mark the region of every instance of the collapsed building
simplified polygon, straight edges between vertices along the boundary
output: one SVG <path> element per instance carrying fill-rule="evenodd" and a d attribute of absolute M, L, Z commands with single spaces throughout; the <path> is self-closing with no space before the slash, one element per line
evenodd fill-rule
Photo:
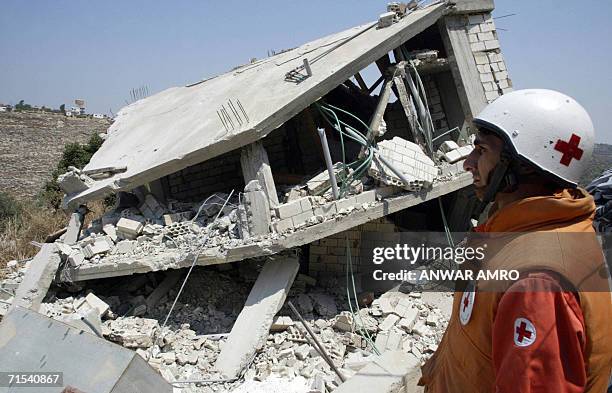
<path fill-rule="evenodd" d="M 89 302 L 108 323 L 94 328 L 111 340 L 141 351 L 142 357 L 157 367 L 170 364 L 216 371 L 229 381 L 247 372 L 262 380 L 276 369 L 308 369 L 314 392 L 335 389 L 342 392 L 369 382 L 361 380 L 378 366 L 365 355 L 381 353 L 402 372 L 412 363 L 391 351 L 401 349 L 418 353 L 433 352 L 441 331 L 423 331 L 444 325 L 441 308 L 420 302 L 420 294 L 386 294 L 379 299 L 361 299 L 359 313 L 339 312 L 336 301 L 319 292 L 304 297 L 305 288 L 349 274 L 357 276 L 372 259 L 361 253 L 361 243 L 374 242 L 403 231 L 466 231 L 475 201 L 469 186 L 473 178 L 461 165 L 473 148 L 471 119 L 488 103 L 512 89 L 492 18 L 493 0 L 438 1 L 428 5 L 391 3 L 377 21 L 347 30 L 233 69 L 225 74 L 183 87 L 174 87 L 123 108 L 105 136 L 105 142 L 83 170 L 73 168 L 58 179 L 65 192 L 64 207 L 74 212 L 65 233 L 52 243 L 46 243 L 32 261 L 13 263 L 3 286 L 8 303 L 57 316 L 63 308 L 75 313 Z M 161 350 L 145 352 L 158 344 L 151 338 L 155 321 L 137 317 L 157 313 L 162 298 L 181 294 L 175 288 L 184 276 L 179 269 L 200 266 L 219 265 L 222 272 L 233 262 L 240 262 L 240 272 L 250 269 L 244 265 L 264 266 L 250 273 L 252 288 L 234 318 L 199 338 L 196 350 L 215 352 L 209 357 Z M 82 285 L 112 276 L 124 284 L 148 273 L 166 271 L 163 279 L 123 313 L 132 317 L 118 318 L 110 297 L 103 302 L 93 294 L 71 301 L 43 302 L 51 283 Z M 324 363 L 307 363 L 320 352 L 294 320 L 275 317 L 297 286 L 300 311 L 315 321 L 317 331 L 340 331 L 344 338 L 331 351 L 337 368 L 351 363 L 354 377 L 333 380 L 334 371 Z M 116 194 L 115 208 L 83 227 L 88 203 Z M 189 341 L 195 335 L 188 325 L 168 334 L 165 320 L 161 335 Z M 142 331 L 136 343 L 121 336 L 122 324 L 136 324 Z M 257 372 L 248 368 L 263 350 L 275 366 L 267 368 L 255 360 Z M 395 391 L 396 374 L 378 386 L 376 391 Z M 378 72 L 378 80 L 368 85 L 361 74 Z M 326 367 L 331 379 L 315 372 Z M 213 337 L 230 328 L 230 336 Z M 207 298 L 201 298 L 199 306 L 206 308 Z M 359 356 L 345 348 L 359 348 Z M 200 333 L 214 324 L 202 324 Z M 175 306 L 170 302 L 161 314 Z M 360 334 L 364 324 L 369 334 Z M 282 343 L 297 342 L 296 348 Z M 216 284 L 204 277 L 207 286 Z"/>

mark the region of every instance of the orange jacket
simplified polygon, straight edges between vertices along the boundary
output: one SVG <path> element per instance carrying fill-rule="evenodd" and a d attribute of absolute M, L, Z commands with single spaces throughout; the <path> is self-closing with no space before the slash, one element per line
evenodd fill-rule
<path fill-rule="evenodd" d="M 487 282 L 474 282 L 475 291 L 456 292 L 448 328 L 434 356 L 424 365 L 421 383 L 427 386 L 427 393 L 457 393 L 597 392 L 605 392 L 611 372 L 612 356 L 612 304 L 608 288 L 607 278 L 600 274 L 604 259 L 591 226 L 595 206 L 591 197 L 582 190 L 566 191 L 550 196 L 526 198 L 508 205 L 496 212 L 478 230 L 486 233 L 490 248 L 482 269 L 518 269 L 522 279 L 491 292 Z M 564 291 L 569 283 L 577 292 Z M 510 236 L 501 232 L 513 232 Z"/>

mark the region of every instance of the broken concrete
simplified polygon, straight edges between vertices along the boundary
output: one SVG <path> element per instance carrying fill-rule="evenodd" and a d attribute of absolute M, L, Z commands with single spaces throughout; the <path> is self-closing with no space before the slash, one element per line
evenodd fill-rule
<path fill-rule="evenodd" d="M 264 344 L 275 315 L 282 306 L 299 268 L 299 263 L 297 259 L 292 257 L 283 257 L 266 263 L 253 287 L 244 307 L 233 327 L 229 337 L 215 364 L 216 368 L 224 375 L 230 378 L 236 377 L 250 361 L 256 350 Z"/>
<path fill-rule="evenodd" d="M 337 388 L 334 392 L 339 393 L 396 393 L 401 392 L 404 385 L 404 377 L 420 365 L 419 359 L 412 354 L 399 351 L 391 351 L 383 354 L 364 367 L 354 376 Z"/>
<path fill-rule="evenodd" d="M 136 392 L 167 393 L 172 392 L 172 386 L 157 373 L 138 355 L 134 352 L 116 345 L 90 334 L 84 334 L 81 330 L 17 306 L 0 322 L 0 336 L 3 340 L 0 344 L 0 353 L 3 369 L 12 370 L 36 370 L 42 372 L 63 372 L 63 386 L 69 385 L 87 393 L 121 393 Z"/>
<path fill-rule="evenodd" d="M 30 263 L 22 282 L 17 289 L 13 303 L 13 307 L 21 307 L 30 309 L 34 311 L 38 311 L 41 303 L 47 293 L 59 266 L 61 259 L 54 244 L 44 243 L 37 254 Z"/>

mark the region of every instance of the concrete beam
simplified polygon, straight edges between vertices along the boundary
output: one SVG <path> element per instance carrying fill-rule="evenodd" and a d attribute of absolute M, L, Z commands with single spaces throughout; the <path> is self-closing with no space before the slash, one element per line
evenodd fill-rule
<path fill-rule="evenodd" d="M 435 184 L 432 188 L 418 193 L 414 192 L 388 198 L 374 204 L 366 210 L 355 211 L 345 216 L 341 216 L 336 220 L 329 220 L 322 223 L 299 230 L 282 238 L 273 240 L 267 245 L 252 244 L 231 248 L 221 253 L 218 247 L 207 248 L 199 255 L 196 263 L 202 266 L 234 262 L 249 258 L 275 254 L 281 251 L 306 244 L 344 231 L 373 220 L 422 203 L 453 192 L 472 184 L 472 176 L 468 173 L 462 173 L 452 181 Z M 170 251 L 164 254 L 153 257 L 143 257 L 138 259 L 128 258 L 120 262 L 106 262 L 102 259 L 99 263 L 83 265 L 78 268 L 71 268 L 70 276 L 73 281 L 80 281 L 110 277 L 121 276 L 160 270 L 185 268 L 191 265 L 193 254 L 184 259 L 179 251 Z"/>
<path fill-rule="evenodd" d="M 44 243 L 38 253 L 31 262 L 22 281 L 17 289 L 12 305 L 11 309 L 17 306 L 30 309 L 35 311 L 39 310 L 41 303 L 47 292 L 55 276 L 61 260 L 60 256 L 57 252 L 56 246 L 52 243 Z"/>
<path fill-rule="evenodd" d="M 417 388 L 416 384 L 413 386 L 406 386 L 405 380 L 412 370 L 419 368 L 420 360 L 411 353 L 406 353 L 402 351 L 387 351 L 378 357 L 372 362 L 364 367 L 355 375 L 334 390 L 335 393 L 389 393 L 412 392 Z"/>
<path fill-rule="evenodd" d="M 282 307 L 299 269 L 299 262 L 297 257 L 286 257 L 268 261 L 264 266 L 248 296 L 245 306 L 239 315 L 223 348 L 217 359 L 215 368 L 228 378 L 237 377 L 244 367 L 248 365 L 257 350 L 265 345 L 275 315 Z"/>
<path fill-rule="evenodd" d="M 485 93 L 480 78 L 474 57 L 463 21 L 464 18 L 460 16 L 447 16 L 439 21 L 439 28 L 446 51 L 449 57 L 451 69 L 461 104 L 467 121 L 471 121 L 487 104 Z"/>
<path fill-rule="evenodd" d="M 240 160 L 245 185 L 254 180 L 258 180 L 268 199 L 271 208 L 277 207 L 279 203 L 267 153 L 261 141 L 257 141 L 242 148 Z"/>
<path fill-rule="evenodd" d="M 493 11 L 495 7 L 494 0 L 454 0 L 453 3 L 455 3 L 454 7 L 451 9 L 453 13 L 458 14 L 481 13 L 489 12 Z"/>

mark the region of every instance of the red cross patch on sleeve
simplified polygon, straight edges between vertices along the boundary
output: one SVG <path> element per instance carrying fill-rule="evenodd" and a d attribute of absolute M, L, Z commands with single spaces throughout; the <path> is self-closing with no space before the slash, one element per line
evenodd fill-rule
<path fill-rule="evenodd" d="M 525 318 L 517 318 L 514 323 L 514 344 L 520 347 L 525 347 L 530 345 L 534 343 L 536 339 L 536 329 L 533 323 L 529 320 Z"/>

